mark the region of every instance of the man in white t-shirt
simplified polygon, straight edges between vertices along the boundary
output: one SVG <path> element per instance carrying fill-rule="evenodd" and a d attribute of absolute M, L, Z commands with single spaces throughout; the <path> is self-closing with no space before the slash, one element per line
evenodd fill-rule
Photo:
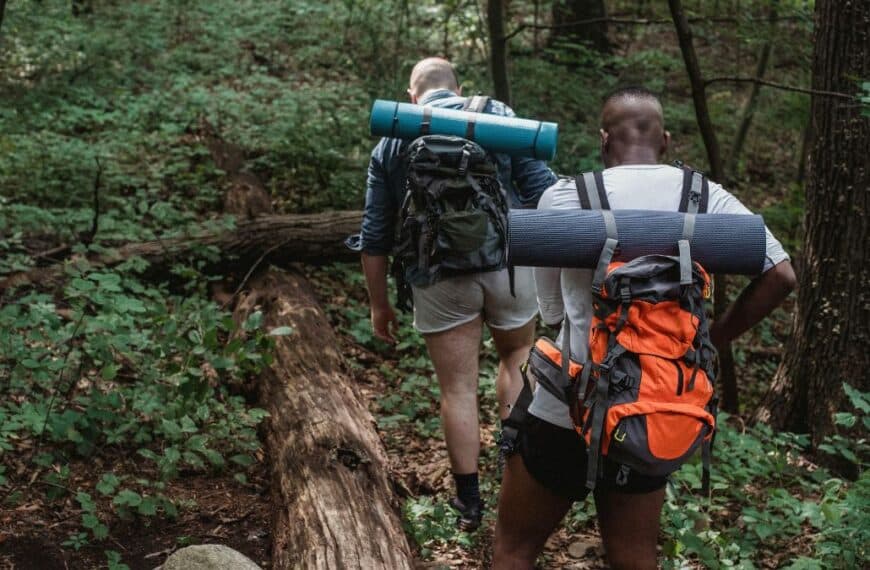
<path fill-rule="evenodd" d="M 528 417 L 517 437 L 516 452 L 507 459 L 499 505 L 493 569 L 531 569 L 551 534 L 575 500 L 585 499 L 586 443 L 575 431 L 566 404 L 538 385 L 528 409 Z M 665 130 L 661 105 L 655 95 L 642 88 L 621 89 L 606 99 L 602 112 L 600 135 L 604 186 L 611 209 L 678 210 L 683 186 L 683 169 L 658 163 L 669 143 L 670 134 Z M 646 476 L 631 470 L 617 483 L 617 474 L 627 467 L 605 459 L 604 472 L 594 492 L 600 528 L 608 560 L 613 569 L 655 569 L 659 521 L 667 478 Z M 796 283 L 789 258 L 779 242 L 767 230 L 767 258 L 762 272 L 710 328 L 711 340 L 721 347 L 760 321 L 785 299 Z M 589 324 L 592 316 L 591 270 L 550 268 L 538 268 L 535 273 L 540 311 L 545 324 L 561 328 L 566 312 L 568 317 L 572 360 L 586 361 Z M 562 179 L 546 191 L 539 202 L 538 208 L 568 209 L 581 207 L 574 180 Z M 708 213 L 751 214 L 743 204 L 719 185 L 709 181 Z M 556 343 L 561 345 L 561 331 Z"/>

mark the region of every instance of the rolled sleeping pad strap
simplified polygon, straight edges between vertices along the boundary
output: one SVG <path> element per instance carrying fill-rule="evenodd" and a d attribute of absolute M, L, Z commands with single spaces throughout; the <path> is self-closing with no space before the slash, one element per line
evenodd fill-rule
<path fill-rule="evenodd" d="M 471 132 L 473 140 L 489 151 L 521 157 L 527 157 L 550 161 L 555 157 L 559 126 L 555 123 L 489 114 L 477 114 L 466 111 L 381 100 L 376 100 L 373 104 L 370 121 L 371 135 L 405 139 L 414 139 L 425 134 L 451 135 L 465 138 Z M 474 123 L 473 129 L 469 129 L 469 122 Z"/>
<path fill-rule="evenodd" d="M 561 267 L 594 269 L 607 239 L 605 222 L 601 211 L 552 209 L 532 210 L 511 209 L 508 218 L 508 263 L 518 266 Z M 762 271 L 766 254 L 766 237 L 763 219 L 757 215 L 721 214 L 695 214 L 694 219 L 694 231 L 689 241 L 692 260 L 699 262 L 707 271 L 714 273 L 757 275 Z M 619 237 L 615 261 L 626 261 L 645 255 L 679 255 L 678 243 L 683 237 L 685 214 L 674 212 L 635 210 L 613 210 Z"/>

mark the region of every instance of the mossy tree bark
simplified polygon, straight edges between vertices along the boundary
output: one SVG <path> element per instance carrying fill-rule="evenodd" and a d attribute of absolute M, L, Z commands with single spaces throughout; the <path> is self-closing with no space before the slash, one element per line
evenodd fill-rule
<path fill-rule="evenodd" d="M 868 212 L 870 208 L 870 168 L 866 152 L 870 145 L 870 119 L 865 108 L 856 101 L 814 95 L 811 105 L 813 140 L 809 155 L 806 195 L 805 233 L 794 329 L 787 345 L 784 359 L 755 417 L 782 429 L 810 433 L 815 444 L 834 430 L 833 413 L 843 407 L 843 382 L 865 391 L 870 390 L 870 235 L 868 231 Z M 816 25 L 813 70 L 813 89 L 857 94 L 859 79 L 870 79 L 870 3 L 817 0 L 816 5 Z"/>

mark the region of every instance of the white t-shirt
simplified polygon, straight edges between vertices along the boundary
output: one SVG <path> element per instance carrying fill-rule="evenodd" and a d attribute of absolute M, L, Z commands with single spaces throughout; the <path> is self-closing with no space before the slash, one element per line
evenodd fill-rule
<path fill-rule="evenodd" d="M 550 325 L 559 324 L 567 310 L 571 328 L 571 355 L 574 360 L 582 362 L 587 358 L 588 331 L 592 314 L 591 297 L 592 270 L 563 268 L 535 268 L 535 276 L 539 307 L 543 321 Z M 682 193 L 683 173 L 681 169 L 667 165 L 624 165 L 603 170 L 603 179 L 608 201 L 612 210 L 629 209 L 678 211 Z M 573 427 L 567 406 L 546 390 L 538 386 L 529 409 L 531 414 L 553 424 L 570 429 Z M 561 179 L 542 194 L 538 209 L 578 209 L 580 205 L 574 179 Z M 716 183 L 709 181 L 709 196 L 707 214 L 753 214 L 739 200 Z M 766 229 L 766 257 L 763 272 L 789 258 L 779 241 Z M 556 343 L 561 346 L 562 333 Z"/>

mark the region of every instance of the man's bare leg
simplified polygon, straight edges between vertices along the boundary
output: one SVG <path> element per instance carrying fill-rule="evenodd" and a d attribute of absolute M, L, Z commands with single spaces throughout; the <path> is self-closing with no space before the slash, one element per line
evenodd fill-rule
<path fill-rule="evenodd" d="M 665 488 L 653 492 L 641 494 L 631 494 L 608 491 L 595 492 L 596 507 L 607 559 L 613 570 L 656 570 L 657 547 L 661 512 L 665 494 Z"/>
<path fill-rule="evenodd" d="M 532 569 L 548 538 L 558 525 L 572 504 L 572 500 L 554 494 L 535 480 L 528 472 L 520 454 L 513 454 L 507 461 L 502 481 L 494 543 L 493 570 L 528 570 Z"/>
<path fill-rule="evenodd" d="M 430 357 L 433 361 L 441 392 L 441 416 L 451 468 L 454 474 L 475 473 L 478 468 L 480 445 L 477 395 L 479 366 L 479 349 L 482 331 L 482 322 L 480 316 L 472 321 L 443 332 L 426 334 L 424 336 Z"/>
<path fill-rule="evenodd" d="M 490 328 L 490 332 L 500 359 L 496 384 L 496 394 L 499 405 L 499 415 L 501 419 L 505 419 L 509 416 L 511 408 L 517 398 L 522 387 L 522 379 L 520 367 L 528 357 L 535 330 L 535 317 L 527 323 L 518 329 L 506 330 Z"/>

